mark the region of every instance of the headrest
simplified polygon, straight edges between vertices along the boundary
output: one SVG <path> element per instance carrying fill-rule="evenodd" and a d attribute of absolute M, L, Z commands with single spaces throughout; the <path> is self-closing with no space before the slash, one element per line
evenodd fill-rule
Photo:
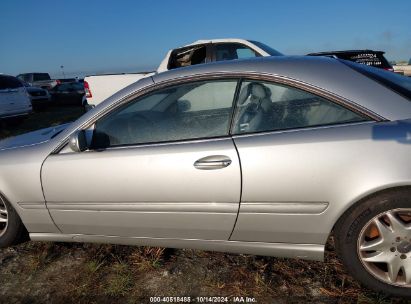
<path fill-rule="evenodd" d="M 259 99 L 262 99 L 266 97 L 266 91 L 264 86 L 260 84 L 255 83 L 251 83 L 253 84 L 250 84 L 251 88 L 251 95 Z"/>
<path fill-rule="evenodd" d="M 239 95 L 239 105 L 245 104 L 249 97 L 253 100 L 257 99 L 258 100 L 263 99 L 270 96 L 267 91 L 269 91 L 270 90 L 263 85 L 258 83 L 251 83 L 244 87 L 242 88 Z"/>

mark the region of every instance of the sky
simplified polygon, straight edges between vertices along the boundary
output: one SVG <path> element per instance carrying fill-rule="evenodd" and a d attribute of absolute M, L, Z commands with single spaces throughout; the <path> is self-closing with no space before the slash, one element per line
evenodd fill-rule
<path fill-rule="evenodd" d="M 15 75 L 25 72 L 49 72 L 53 78 L 63 78 L 61 66 L 68 77 L 100 73 L 136 72 L 154 70 L 159 64 L 169 49 L 181 46 L 200 39 L 223 38 L 243 38 L 261 41 L 289 56 L 319 51 L 369 48 L 384 51 L 388 60 L 408 60 L 411 56 L 411 0 L 346 0 L 342 1 L 324 0 L 235 0 L 182 1 L 178 0 L 159 1 L 121 0 L 68 0 L 64 1 L 48 0 L 0 0 L 0 73 Z"/>

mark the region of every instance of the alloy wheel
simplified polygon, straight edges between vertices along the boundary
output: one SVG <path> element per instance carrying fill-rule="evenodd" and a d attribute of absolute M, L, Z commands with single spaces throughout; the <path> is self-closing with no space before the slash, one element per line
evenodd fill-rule
<path fill-rule="evenodd" d="M 0 237 L 6 232 L 8 224 L 8 212 L 6 204 L 4 202 L 0 196 Z"/>
<path fill-rule="evenodd" d="M 411 287 L 411 209 L 395 209 L 384 212 L 374 217 L 364 226 L 359 235 L 357 247 L 357 253 L 362 263 L 368 272 L 379 280 L 392 285 L 404 287 Z"/>

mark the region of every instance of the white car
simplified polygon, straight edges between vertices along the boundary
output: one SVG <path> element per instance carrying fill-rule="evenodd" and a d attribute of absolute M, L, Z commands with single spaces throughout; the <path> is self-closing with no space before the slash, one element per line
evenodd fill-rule
<path fill-rule="evenodd" d="M 30 97 L 25 87 L 22 82 L 15 77 L 7 75 L 1 74 L 0 77 L 0 119 L 7 118 L 20 117 L 25 116 L 32 112 L 32 106 L 31 102 Z"/>
<path fill-rule="evenodd" d="M 411 77 L 411 57 L 410 59 L 407 66 L 407 64 L 399 65 L 394 65 L 394 70 L 397 72 L 401 73 L 406 76 Z"/>
<path fill-rule="evenodd" d="M 85 77 L 84 86 L 88 105 L 95 106 L 115 93 L 133 83 L 143 78 L 151 76 L 155 74 L 182 67 L 211 62 L 266 56 L 281 56 L 282 54 L 274 49 L 260 42 L 242 39 L 221 39 L 199 40 L 185 46 L 170 50 L 160 64 L 155 72 L 130 73 L 116 74 L 94 75 Z"/>

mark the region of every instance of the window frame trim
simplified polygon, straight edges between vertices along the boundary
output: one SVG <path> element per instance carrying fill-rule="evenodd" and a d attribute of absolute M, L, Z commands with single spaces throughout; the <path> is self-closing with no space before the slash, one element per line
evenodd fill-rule
<path fill-rule="evenodd" d="M 288 77 L 269 73 L 251 72 L 211 72 L 187 76 L 183 76 L 158 82 L 154 82 L 152 77 L 153 83 L 122 97 L 112 103 L 92 117 L 77 127 L 73 132 L 69 134 L 52 150 L 50 154 L 57 154 L 68 144 L 69 138 L 74 132 L 91 128 L 97 120 L 119 107 L 135 99 L 151 93 L 155 91 L 180 84 L 184 84 L 189 82 L 231 79 L 237 79 L 237 90 L 243 79 L 264 81 L 287 85 L 319 96 L 336 103 L 357 113 L 357 112 L 371 119 L 370 121 L 378 122 L 387 121 L 387 119 L 370 110 L 359 105 L 354 102 L 336 94 L 310 84 Z M 212 140 L 237 136 L 249 136 L 257 133 L 251 133 L 236 135 L 231 135 L 231 124 L 229 136 L 198 139 L 194 139 L 151 143 L 131 145 L 127 147 L 134 147 L 143 145 L 174 144 L 179 142 L 183 142 L 203 140 Z M 284 130 L 268 131 L 269 133 L 276 132 L 281 132 L 297 130 L 296 128 Z M 324 128 L 324 126 L 315 126 L 298 129 L 299 130 L 318 128 Z M 238 96 L 236 96 L 233 105 L 233 109 L 237 107 Z M 348 123 L 351 124 L 358 124 L 358 122 Z M 334 125 L 326 125 L 329 126 L 336 126 Z"/>

